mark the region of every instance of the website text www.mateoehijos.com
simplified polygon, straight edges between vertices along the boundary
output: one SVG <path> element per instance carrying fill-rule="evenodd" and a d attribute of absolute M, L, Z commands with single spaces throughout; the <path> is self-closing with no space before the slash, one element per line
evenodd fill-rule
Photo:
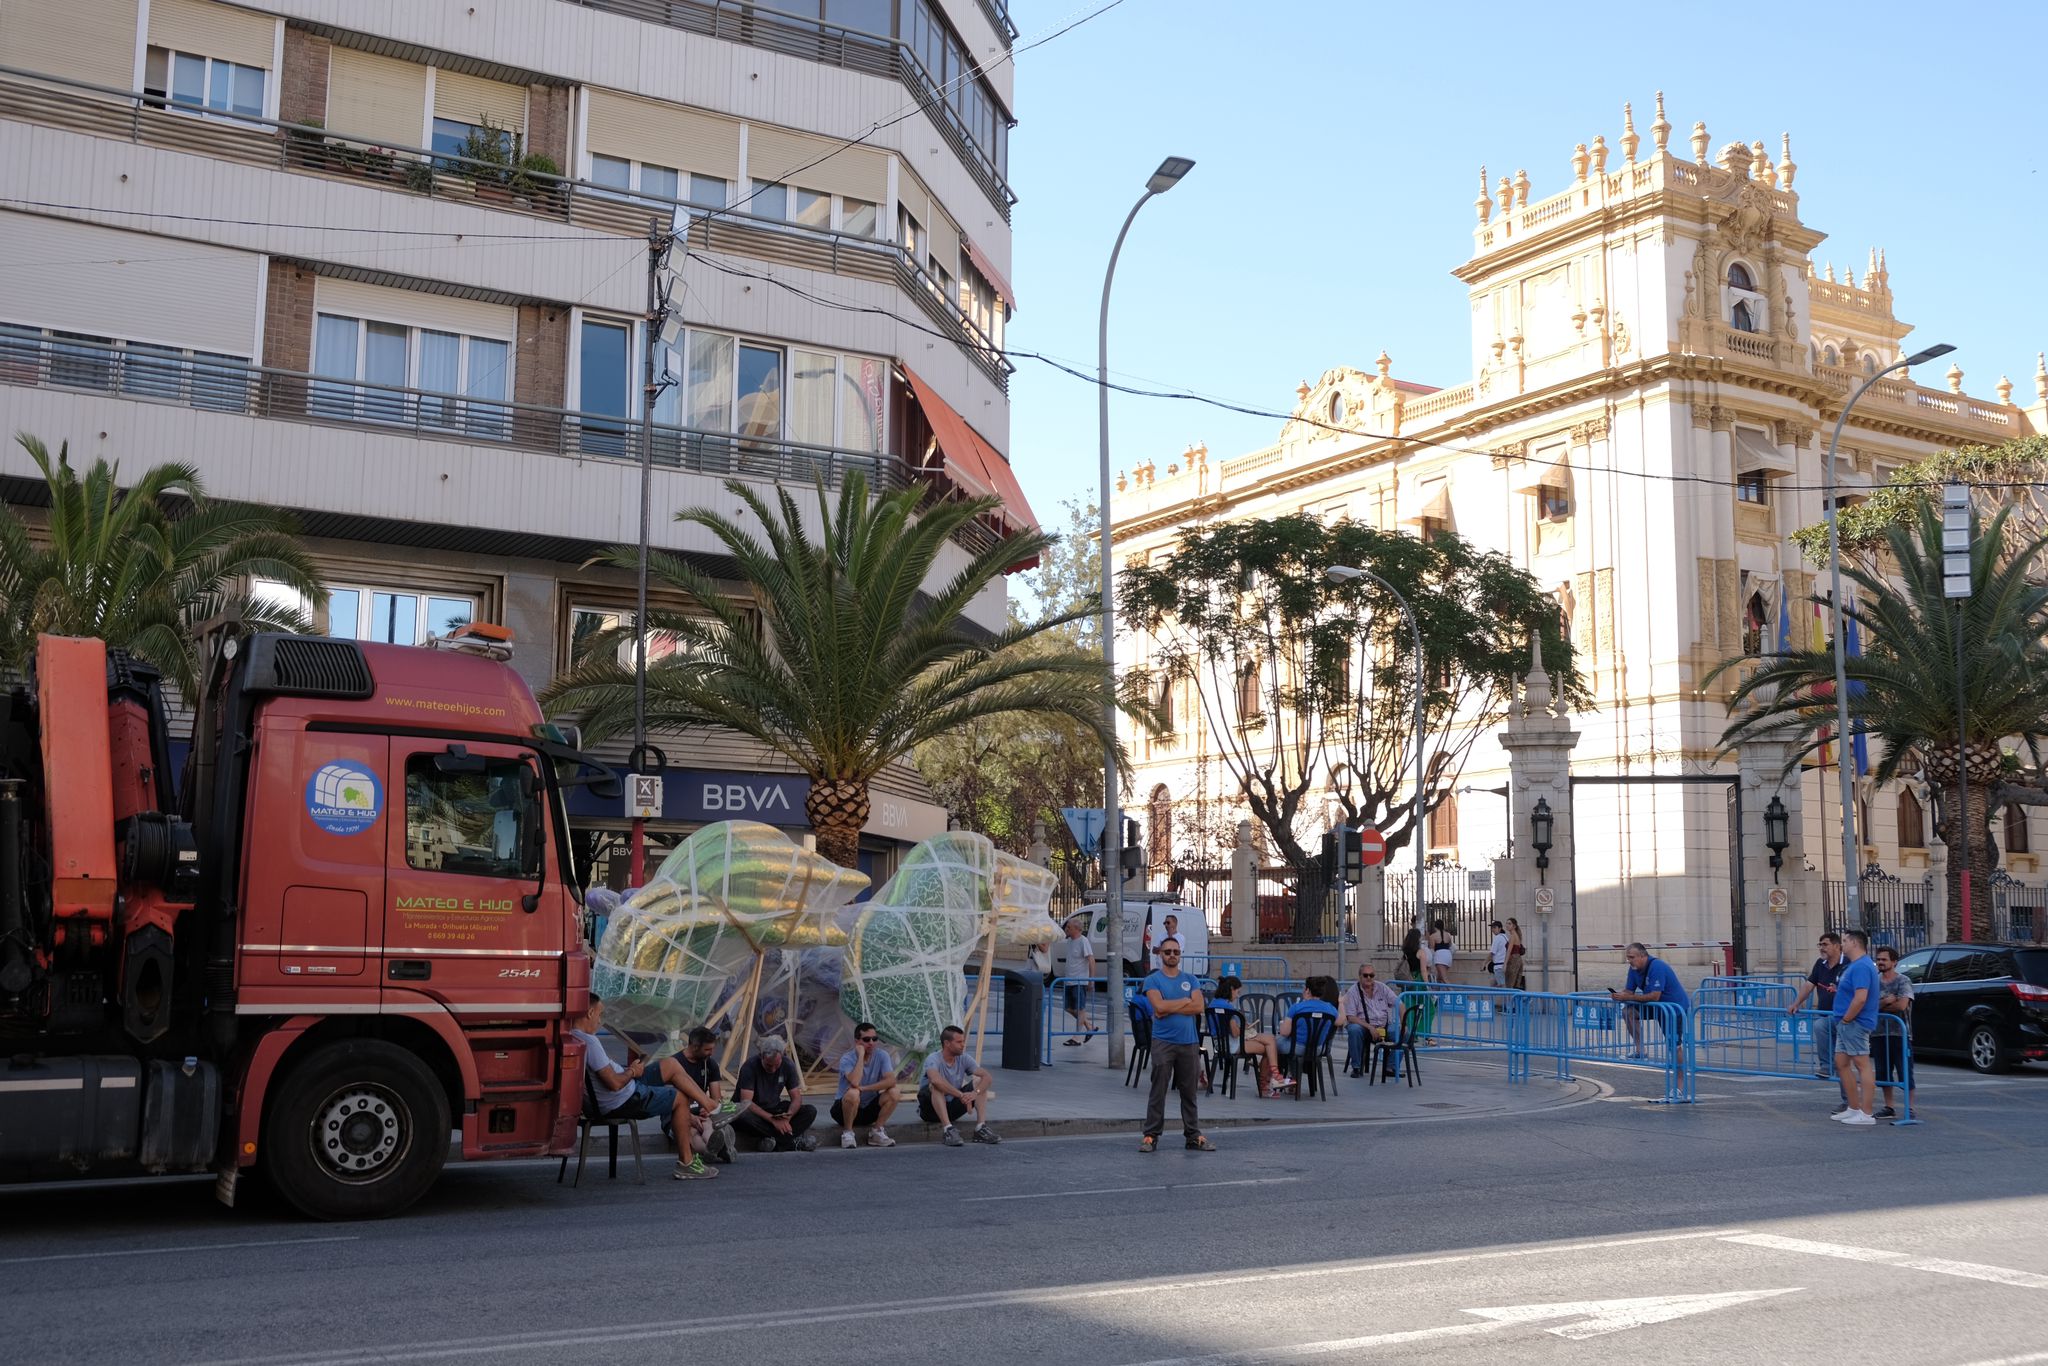
<path fill-rule="evenodd" d="M 451 699 L 388 696 L 384 699 L 386 704 L 397 708 L 468 717 L 503 718 L 510 714 L 507 708 Z"/>

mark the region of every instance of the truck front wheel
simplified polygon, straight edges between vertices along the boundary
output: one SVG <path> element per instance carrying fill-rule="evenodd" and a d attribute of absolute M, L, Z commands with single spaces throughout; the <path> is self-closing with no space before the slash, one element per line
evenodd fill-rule
<path fill-rule="evenodd" d="M 447 1097 L 432 1071 L 410 1051 L 379 1039 L 351 1039 L 323 1046 L 294 1066 L 274 1093 L 264 1127 L 263 1160 L 272 1183 L 284 1198 L 307 1215 L 327 1220 L 383 1217 L 407 1208 L 433 1184 L 446 1158 L 451 1125 Z"/>

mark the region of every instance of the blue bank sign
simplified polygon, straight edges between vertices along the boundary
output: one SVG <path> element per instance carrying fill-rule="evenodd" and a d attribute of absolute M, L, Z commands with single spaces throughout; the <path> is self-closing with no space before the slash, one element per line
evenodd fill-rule
<path fill-rule="evenodd" d="M 707 823 L 728 820 L 752 820 L 775 826 L 806 827 L 804 804 L 811 786 L 807 777 L 701 770 L 667 770 L 664 775 L 661 821 Z M 587 787 L 571 789 L 569 808 L 573 817 L 615 817 L 618 813 L 618 801 L 597 799 Z"/>

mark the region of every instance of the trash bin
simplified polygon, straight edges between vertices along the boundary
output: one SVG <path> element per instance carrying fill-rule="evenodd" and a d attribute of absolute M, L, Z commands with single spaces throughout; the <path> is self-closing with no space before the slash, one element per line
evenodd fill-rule
<path fill-rule="evenodd" d="M 1001 1068 L 1015 1070 L 1039 1070 L 1042 1065 L 1044 988 L 1042 976 L 1016 969 L 998 969 L 1001 981 L 1003 1021 L 1001 1053 Z"/>

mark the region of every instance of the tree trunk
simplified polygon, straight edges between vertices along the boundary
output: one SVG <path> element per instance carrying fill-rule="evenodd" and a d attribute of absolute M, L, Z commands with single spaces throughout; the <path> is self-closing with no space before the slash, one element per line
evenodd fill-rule
<path fill-rule="evenodd" d="M 868 783 L 855 780 L 814 780 L 805 803 L 806 814 L 815 835 L 819 853 L 841 867 L 858 870 L 859 837 L 869 818 L 871 809 Z"/>
<path fill-rule="evenodd" d="M 1994 789 L 2001 779 L 2001 753 L 1996 745 L 1969 744 L 1966 764 L 1969 781 L 1967 811 L 1961 801 L 1956 745 L 1928 751 L 1922 758 L 1928 780 L 1944 790 L 1943 812 L 1937 828 L 1948 847 L 1951 875 L 1948 882 L 1945 933 L 1948 940 L 1963 941 L 1963 879 L 1969 878 L 1972 936 L 1979 939 L 1992 937 L 1992 873 L 1996 868 L 1991 829 Z M 1963 819 L 1959 828 L 1957 816 L 1960 811 Z"/>

